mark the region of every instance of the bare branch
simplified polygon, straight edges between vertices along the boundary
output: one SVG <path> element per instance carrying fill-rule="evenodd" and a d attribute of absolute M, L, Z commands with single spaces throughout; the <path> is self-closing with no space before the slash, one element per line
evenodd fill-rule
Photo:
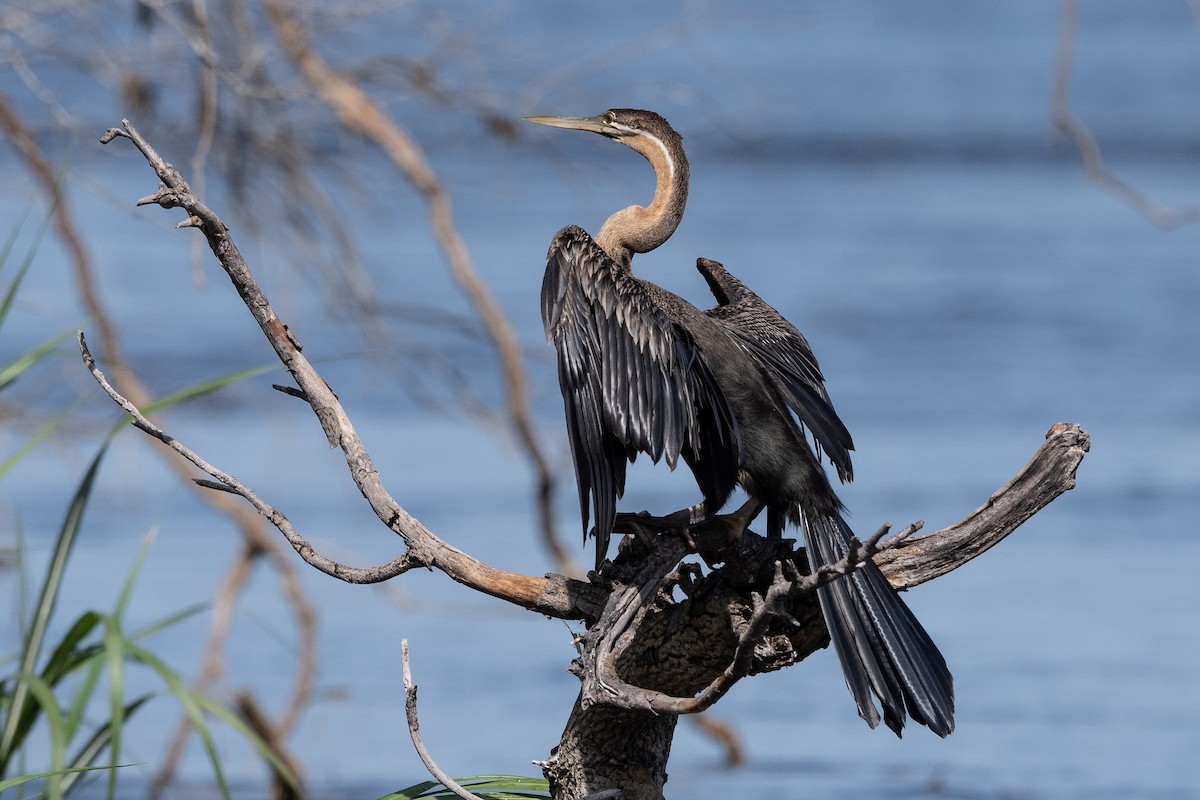
<path fill-rule="evenodd" d="M 301 352 L 301 345 L 279 318 L 239 252 L 222 220 L 194 195 L 184 178 L 125 120 L 121 128 L 110 128 L 100 139 L 105 144 L 120 136 L 133 142 L 164 184 L 151 201 L 166 208 L 178 207 L 200 221 L 199 228 L 242 299 L 311 406 L 330 444 L 341 448 L 352 478 L 378 518 L 403 539 L 408 548 L 402 556 L 377 568 L 351 568 L 320 556 L 292 527 L 287 518 L 234 479 L 202 461 L 197 455 L 148 422 L 135 424 L 190 459 L 193 464 L 246 499 L 283 534 L 307 563 L 335 577 L 352 582 L 375 582 L 393 577 L 415 566 L 437 568 L 456 581 L 497 598 L 558 618 L 594 618 L 602 607 L 605 591 L 600 587 L 554 575 L 538 578 L 497 570 L 444 543 L 404 509 L 384 488 L 374 464 L 334 392 Z M 109 394 L 138 419 L 137 409 L 110 390 Z"/>
<path fill-rule="evenodd" d="M 295 530 L 286 516 L 262 500 L 251 490 L 231 475 L 222 472 L 148 420 L 134 405 L 115 390 L 97 366 L 87 346 L 84 334 L 80 330 L 78 340 L 83 360 L 98 383 L 112 399 L 133 417 L 133 424 L 141 430 L 158 439 L 198 468 L 216 479 L 215 485 L 204 480 L 201 485 L 220 489 L 244 498 L 264 517 L 280 530 L 305 561 L 319 570 L 350 583 L 374 583 L 387 580 L 412 568 L 421 565 L 406 558 L 400 558 L 375 568 L 352 568 L 321 556 Z"/>
<path fill-rule="evenodd" d="M 1090 437 L 1082 427 L 1073 423 L 1057 423 L 1049 429 L 1044 442 L 1027 465 L 977 509 L 960 522 L 931 534 L 910 539 L 901 546 L 882 553 L 874 558 L 893 586 L 899 590 L 910 588 L 954 570 L 997 544 L 1057 497 L 1074 487 L 1077 468 L 1090 448 Z"/>
<path fill-rule="evenodd" d="M 300 634 L 301 647 L 294 687 L 276 734 L 281 739 L 294 725 L 311 695 L 315 681 L 317 640 L 315 628 L 316 615 L 297 578 L 294 563 L 274 539 L 270 538 L 258 517 L 241 503 L 209 492 L 197 492 L 202 500 L 231 520 L 240 533 L 245 545 L 229 571 L 227 580 L 216 596 L 216 608 L 205 651 L 205 659 L 196 681 L 197 688 L 202 688 L 220 672 L 228 628 L 222 625 L 220 609 L 228 605 L 230 615 L 245 581 L 233 580 L 236 576 L 249 574 L 249 559 L 265 554 L 277 574 Z M 69 206 L 67 194 L 62 189 L 62 176 L 40 147 L 33 134 L 13 110 L 5 97 L 0 96 L 0 126 L 14 144 L 31 172 L 50 200 L 57 232 L 70 256 L 75 272 L 75 284 L 82 303 L 99 330 L 101 347 L 112 361 L 114 377 L 137 405 L 146 405 L 150 400 L 150 393 L 124 357 L 117 330 L 101 300 L 91 257 Z M 166 464 L 179 476 L 190 477 L 190 467 L 172 453 L 164 453 Z M 173 760 L 169 757 L 155 784 L 166 783 Z M 185 733 L 191 723 L 187 715 L 182 715 L 180 731 Z M 182 753 L 183 737 L 182 733 L 175 738 Z"/>
<path fill-rule="evenodd" d="M 741 632 L 730 664 L 695 696 L 683 698 L 631 685 L 617 675 L 617 661 L 625 643 L 654 604 L 653 600 L 671 578 L 678 549 L 659 547 L 633 584 L 612 595 L 598 626 L 602 634 L 586 658 L 589 668 L 582 670 L 581 700 L 585 706 L 599 702 L 630 709 L 648 709 L 657 713 L 694 714 L 708 709 L 728 693 L 732 686 L 752 672 L 754 651 L 772 619 L 789 616 L 783 607 L 796 596 L 807 593 L 852 573 L 880 552 L 904 545 L 921 523 L 914 523 L 884 542 L 890 526 L 884 525 L 864 543 L 853 539 L 848 554 L 837 562 L 822 566 L 809 575 L 799 575 L 792 561 L 777 560 L 774 566 L 774 577 L 765 596 L 752 596 L 753 612 L 749 623 Z M 672 564 L 667 573 L 661 573 L 665 564 Z"/>
<path fill-rule="evenodd" d="M 417 686 L 412 682 L 409 659 L 408 640 L 404 639 L 401 644 L 403 679 L 406 697 L 406 714 L 409 732 L 413 743 L 422 762 L 433 777 L 458 797 L 468 800 L 482 800 L 478 796 L 468 791 L 442 771 L 433 760 L 424 745 L 419 733 L 419 724 L 416 706 Z"/>
<path fill-rule="evenodd" d="M 349 77 L 333 70 L 312 45 L 302 20 L 280 0 L 267 0 L 267 8 L 281 46 L 315 94 L 334 111 L 339 121 L 348 129 L 375 142 L 425 198 L 429 208 L 434 236 L 446 259 L 452 275 L 477 312 L 499 357 L 508 401 L 509 423 L 537 476 L 537 504 L 543 541 L 562 573 L 579 574 L 572 557 L 559 545 L 554 518 L 552 497 L 558 480 L 530 419 L 526 373 L 521 348 L 515 331 L 473 263 L 469 248 L 459 232 L 449 196 L 416 140 L 406 128 L 391 118 Z"/>
<path fill-rule="evenodd" d="M 1078 15 L 1078 0 L 1062 0 L 1060 28 L 1055 68 L 1051 113 L 1056 128 L 1072 141 L 1079 153 L 1088 180 L 1117 197 L 1159 228 L 1168 229 L 1200 221 L 1200 207 L 1193 206 L 1176 209 L 1166 207 L 1132 185 L 1118 178 L 1107 168 L 1100 145 L 1085 124 L 1072 112 L 1070 98 Z M 1192 3 L 1194 15 L 1196 10 Z"/>
<path fill-rule="evenodd" d="M 689 551 L 690 536 L 662 537 L 635 580 L 613 593 L 596 627 L 598 634 L 586 639 L 580 665 L 575 671 L 582 681 L 581 699 L 584 709 L 596 702 L 628 709 L 678 715 L 702 712 L 717 702 L 741 679 L 751 673 L 755 651 L 773 620 L 790 617 L 786 609 L 795 598 L 851 573 L 869 558 L 875 561 L 895 588 L 902 590 L 947 573 L 991 548 L 1059 495 L 1075 486 L 1075 471 L 1091 444 L 1088 435 L 1079 425 L 1060 423 L 1050 428 L 1045 441 L 1027 466 L 992 496 L 986 504 L 959 523 L 923 537 L 911 538 L 923 523 L 912 524 L 885 541 L 890 526 L 885 525 L 864 543 L 855 542 L 845 558 L 801 577 L 791 561 L 776 560 L 774 577 L 764 595 L 751 595 L 751 618 L 738 636 L 729 665 L 696 694 L 687 698 L 631 685 L 619 677 L 616 663 L 670 580 L 676 565 Z M 704 535 L 701 530 L 717 520 L 697 525 L 696 539 Z"/>

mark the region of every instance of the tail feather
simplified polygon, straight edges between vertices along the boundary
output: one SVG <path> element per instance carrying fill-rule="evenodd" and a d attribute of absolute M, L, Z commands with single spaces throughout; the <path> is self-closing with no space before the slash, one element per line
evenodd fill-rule
<path fill-rule="evenodd" d="M 943 738 L 954 730 L 953 678 L 935 644 L 874 563 L 868 561 L 847 577 L 836 580 L 818 590 L 821 607 L 848 684 L 862 718 L 875 728 L 881 720 L 872 695 L 883 705 L 883 722 L 899 736 L 907 715 Z M 805 518 L 806 543 L 813 568 L 841 560 L 847 553 L 853 532 L 838 514 L 831 517 Z"/>

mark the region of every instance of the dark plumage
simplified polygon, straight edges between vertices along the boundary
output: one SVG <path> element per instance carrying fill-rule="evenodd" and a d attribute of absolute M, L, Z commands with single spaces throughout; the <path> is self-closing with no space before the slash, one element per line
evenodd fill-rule
<path fill-rule="evenodd" d="M 802 528 L 811 567 L 836 562 L 845 555 L 853 534 L 841 515 L 842 506 L 817 458 L 823 450 L 844 481 L 852 478 L 852 439 L 831 405 L 817 361 L 802 334 L 717 262 L 701 259 L 697 262 L 718 303 L 704 312 L 674 294 L 631 273 L 631 256 L 660 246 L 676 229 L 686 201 L 689 169 L 681 138 L 661 116 L 647 111 L 615 109 L 593 118 L 541 117 L 530 121 L 599 133 L 634 148 L 652 163 L 658 183 L 650 207 L 632 206 L 615 213 L 594 240 L 578 226 L 564 227 L 551 241 L 542 293 L 542 320 L 558 354 L 558 369 L 585 530 L 594 514 L 598 570 L 603 563 L 628 465 L 641 452 L 674 468 L 681 456 L 696 478 L 708 514 L 717 513 L 738 483 L 768 510 L 768 534 L 780 535 L 787 520 Z M 873 562 L 819 590 L 821 609 L 860 715 L 874 728 L 881 719 L 871 694 L 880 699 L 884 722 L 899 735 L 907 714 L 943 737 L 953 729 L 953 681 L 936 646 Z M 807 443 L 805 428 L 812 434 L 817 452 Z"/>

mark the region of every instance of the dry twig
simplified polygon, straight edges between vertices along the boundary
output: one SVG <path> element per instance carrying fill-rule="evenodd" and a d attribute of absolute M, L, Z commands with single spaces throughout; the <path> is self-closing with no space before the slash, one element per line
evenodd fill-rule
<path fill-rule="evenodd" d="M 1070 97 L 1078 23 L 1078 0 L 1062 0 L 1061 17 L 1052 96 L 1052 117 L 1056 128 L 1070 139 L 1077 149 L 1089 181 L 1109 192 L 1160 228 L 1169 229 L 1200 221 L 1200 207 L 1168 208 L 1134 186 L 1119 178 L 1108 169 L 1100 145 L 1084 123 L 1072 111 Z M 1198 13 L 1193 2 L 1193 14 Z"/>
<path fill-rule="evenodd" d="M 401 644 L 403 679 L 406 697 L 406 717 L 411 739 L 422 762 L 433 777 L 458 797 L 468 800 L 482 800 L 478 796 L 465 789 L 440 769 L 425 747 L 419 733 L 419 724 L 416 705 L 417 687 L 412 680 L 410 668 L 408 642 L 406 638 Z"/>
<path fill-rule="evenodd" d="M 406 553 L 388 563 L 372 568 L 352 568 L 321 556 L 293 528 L 287 518 L 230 475 L 223 473 L 141 416 L 104 381 L 106 391 L 133 415 L 137 426 L 167 444 L 228 489 L 244 498 L 282 533 L 306 562 L 329 575 L 351 582 L 375 582 L 393 577 L 417 566 L 437 568 L 455 580 L 490 595 L 553 616 L 565 618 L 589 618 L 602 605 L 602 591 L 596 586 L 555 575 L 536 578 L 498 570 L 471 558 L 438 538 L 405 510 L 384 488 L 374 464 L 336 395 L 303 354 L 298 342 L 282 323 L 250 271 L 220 218 L 194 195 L 184 178 L 125 120 L 121 128 L 111 128 L 100 138 L 103 144 L 121 136 L 134 143 L 163 183 L 155 194 L 138 200 L 138 205 L 157 204 L 165 208 L 182 208 L 188 215 L 178 227 L 196 227 L 203 232 L 214 254 L 316 415 L 330 445 L 341 448 L 352 478 L 379 519 L 405 541 Z M 92 366 L 94 376 L 100 381 L 103 376 Z"/>
<path fill-rule="evenodd" d="M 718 600 L 730 603 L 720 613 L 749 620 L 731 644 L 714 641 L 686 680 L 701 674 L 708 685 L 690 697 L 633 687 L 617 675 L 618 658 L 636 645 L 644 649 L 661 640 L 639 641 L 639 627 L 665 615 L 649 613 L 656 607 L 670 613 L 669 588 L 691 589 L 682 579 L 695 571 L 681 561 L 710 542 L 729 542 L 727 519 L 697 520 L 687 509 L 659 520 L 679 520 L 667 533 L 648 537 L 649 553 L 631 555 L 633 548 L 619 555 L 603 581 L 582 582 L 555 575 L 536 578 L 501 571 L 479 562 L 445 543 L 404 510 L 387 491 L 335 394 L 303 355 L 299 344 L 281 321 L 249 271 L 222 221 L 192 193 L 186 182 L 127 121 L 104 134 L 104 143 L 121 136 L 135 143 L 164 185 L 153 195 L 138 202 L 183 209 L 187 216 L 179 227 L 198 227 L 298 387 L 293 393 L 311 406 L 329 442 L 342 449 L 351 477 L 380 520 L 404 540 L 404 554 L 377 568 L 352 568 L 318 555 L 282 514 L 233 477 L 217 469 L 143 417 L 135 406 L 115 391 L 94 364 L 81 334 L 81 350 L 92 374 L 109 395 L 134 417 L 134 424 L 188 459 L 212 479 L 204 484 L 241 496 L 280 531 L 307 563 L 339 579 L 357 583 L 385 580 L 418 566 L 437 569 L 470 588 L 553 617 L 584 620 L 590 624 L 576 669 L 585 684 L 563 737 L 563 751 L 572 754 L 545 767 L 552 781 L 586 784 L 592 759 L 603 756 L 579 743 L 599 731 L 595 720 L 629 724 L 628 715 L 651 711 L 650 718 L 696 712 L 712 704 L 751 669 L 776 669 L 802 659 L 823 645 L 819 620 L 805 627 L 806 636 L 782 644 L 791 650 L 768 663 L 756 651 L 768 629 L 797 612 L 816 587 L 845 575 L 871 557 L 896 588 L 914 586 L 961 565 L 997 543 L 1052 500 L 1074 486 L 1075 472 L 1090 444 L 1087 434 L 1076 424 L 1055 425 L 1030 463 L 976 512 L 955 526 L 912 539 L 914 526 L 885 542 L 886 526 L 864 543 L 854 543 L 843 561 L 801 577 L 790 560 L 765 560 L 775 568 L 761 595 L 749 594 L 751 584 L 715 582 Z M 645 766 L 649 781 L 661 786 L 666 749 Z M 723 659 L 728 651 L 729 663 L 710 672 L 704 660 Z M 637 572 L 630 578 L 615 578 L 632 568 Z M 618 717 L 596 715 L 597 706 Z"/>
<path fill-rule="evenodd" d="M 316 613 L 300 584 L 293 564 L 274 539 L 269 537 L 254 512 L 234 500 L 205 492 L 198 492 L 201 499 L 236 524 L 245 546 L 227 572 L 226 579 L 215 593 L 214 614 L 203 661 L 194 684 L 201 691 L 220 674 L 233 613 L 254 561 L 264 555 L 278 575 L 300 635 L 300 652 L 295 683 L 282 717 L 275 725 L 276 738 L 281 739 L 293 728 L 312 694 L 316 671 Z M 117 381 L 137 406 L 144 406 L 151 401 L 151 394 L 124 357 L 116 327 L 100 298 L 91 257 L 76 226 L 59 173 L 5 97 L 0 94 L 0 129 L 5 132 L 50 200 L 56 230 L 69 255 L 75 271 L 75 284 L 84 308 L 99 330 L 100 342 L 111 363 Z M 192 723 L 183 714 L 159 775 L 154 784 L 157 790 L 168 782 L 173 764 L 177 763 Z M 189 478 L 189 467 L 180 459 L 167 453 L 166 463 L 178 476 Z"/>
<path fill-rule="evenodd" d="M 563 574 L 580 574 L 572 558 L 562 547 L 556 534 L 553 500 L 557 479 L 530 418 L 527 384 L 523 356 L 515 331 L 476 269 L 467 244 L 458 231 L 449 194 L 439 180 L 418 142 L 404 127 L 392 119 L 349 77 L 333 70 L 312 45 L 302 21 L 282 0 L 267 0 L 267 8 L 282 47 L 316 95 L 333 110 L 338 120 L 348 129 L 377 143 L 393 163 L 425 198 L 429 208 L 435 238 L 443 252 L 452 275 L 478 313 L 500 360 L 508 400 L 509 423 L 537 476 L 537 502 L 542 540 Z"/>

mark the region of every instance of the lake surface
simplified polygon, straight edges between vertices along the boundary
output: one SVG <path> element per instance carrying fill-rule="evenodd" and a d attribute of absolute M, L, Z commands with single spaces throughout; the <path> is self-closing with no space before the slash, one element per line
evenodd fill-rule
<path fill-rule="evenodd" d="M 1073 151 L 1052 134 L 1047 112 L 1057 21 L 1055 4 L 853 3 L 754 5 L 737 14 L 706 6 L 614 4 L 550 16 L 513 6 L 487 22 L 508 54 L 488 75 L 525 101 L 513 114 L 594 113 L 614 104 L 656 107 L 687 135 L 694 179 L 689 209 L 677 236 L 634 268 L 700 305 L 706 289 L 691 265 L 698 254 L 720 260 L 807 333 L 856 444 L 855 483 L 841 492 L 859 532 L 922 518 L 931 531 L 963 518 L 1026 463 L 1053 422 L 1078 421 L 1093 437 L 1077 485 L 994 551 L 905 597 L 942 649 L 956 677 L 957 731 L 945 741 L 914 728 L 901 740 L 861 723 L 828 651 L 784 672 L 744 681 L 714 710 L 741 733 L 749 763 L 728 771 L 713 743 L 681 724 L 669 768 L 668 797 L 1169 799 L 1200 797 L 1200 536 L 1200 227 L 1163 232 L 1085 181 Z M 573 628 L 470 595 L 437 574 L 407 575 L 393 587 L 349 587 L 305 568 L 302 581 L 321 613 L 321 695 L 291 742 L 313 786 L 335 796 L 371 797 L 425 778 L 404 730 L 399 640 L 410 639 L 426 744 L 450 774 L 531 773 L 556 743 L 578 685 L 567 672 Z M 238 241 L 275 303 L 346 405 L 394 495 L 440 537 L 495 566 L 536 575 L 552 567 L 535 540 L 530 474 L 513 445 L 460 413 L 419 406 L 356 328 L 333 312 L 316 276 L 290 263 L 295 251 L 248 235 Z M 649 197 L 650 174 L 639 158 L 596 137 L 533 129 L 516 144 L 446 132 L 453 119 L 419 123 L 478 264 L 528 343 L 538 423 L 563 471 L 559 526 L 574 546 L 578 527 L 556 384 L 537 316 L 543 257 L 552 232 L 569 221 L 596 230 L 611 210 Z M 187 233 L 171 231 L 177 213 L 128 207 L 155 187 L 151 174 L 120 142 L 100 149 L 89 132 L 72 165 L 72 198 L 135 367 L 161 393 L 241 367 L 271 363 L 271 353 L 222 277 L 210 266 L 204 288 L 192 282 Z M 1184 4 L 1084 4 L 1075 105 L 1102 139 L 1115 172 L 1169 203 L 1200 202 L 1200 39 Z M 129 613 L 132 626 L 209 597 L 239 546 L 231 530 L 167 475 L 150 445 L 129 431 L 114 443 L 96 490 L 61 611 L 110 607 L 147 531 L 157 531 Z M 324 553 L 361 566 L 394 558 L 397 543 L 373 521 L 308 412 L 268 387 L 286 377 L 281 369 L 166 416 L 168 430 L 279 506 Z M 0 527 L 19 521 L 37 572 L 75 482 L 114 412 L 66 350 L 63 360 L 12 389 L 31 408 L 54 409 L 86 392 L 77 439 L 47 445 L 0 485 Z M 389 208 L 363 208 L 354 231 L 383 306 L 403 310 L 415 301 L 466 314 L 424 232 L 425 212 L 404 189 Z M 274 579 L 262 573 L 244 598 L 219 696 L 253 686 L 269 704 L 287 697 L 297 645 Z M 0 364 L 56 331 L 84 325 L 59 246 L 45 242 L 0 343 Z M 387 321 L 396 338 L 447 347 L 482 394 L 497 394 L 484 349 L 398 316 Z M 689 478 L 639 464 L 623 507 L 670 510 L 695 501 Z M 175 712 L 158 700 L 135 720 L 127 760 L 157 764 Z M 207 626 L 203 617 L 152 641 L 182 671 L 195 669 Z M 5 151 L 0 219 L 15 220 L 36 193 Z M 231 777 L 252 796 L 262 770 L 225 735 Z M 652 31 L 639 58 L 619 47 L 636 10 Z M 193 745 L 182 774 L 193 784 L 208 780 L 204 756 Z M 389 166 L 364 152 L 359 170 L 393 179 Z M 3 603 L 18 594 L 12 573 L 0 573 Z M 8 613 L 0 622 L 5 653 L 17 638 Z M 25 432 L 0 433 L 0 453 L 11 452 Z M 579 30 L 578 54 L 553 49 Z M 100 130 L 123 112 L 97 108 Z"/>

